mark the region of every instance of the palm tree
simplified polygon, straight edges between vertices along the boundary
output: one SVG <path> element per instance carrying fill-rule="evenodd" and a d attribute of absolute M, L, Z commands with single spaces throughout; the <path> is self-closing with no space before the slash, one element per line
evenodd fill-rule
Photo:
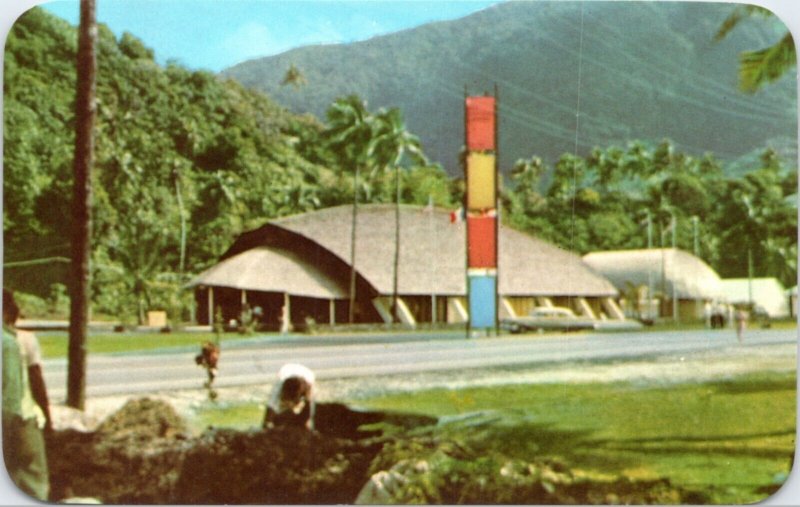
<path fill-rule="evenodd" d="M 367 110 L 365 102 L 356 95 L 352 95 L 336 100 L 327 111 L 328 128 L 323 135 L 330 149 L 339 160 L 343 167 L 350 167 L 353 172 L 353 199 L 351 233 L 351 270 L 349 294 L 349 322 L 353 323 L 355 318 L 356 286 L 356 250 L 359 174 L 361 169 L 369 166 L 368 162 L 370 146 L 373 136 L 374 117 Z"/>
<path fill-rule="evenodd" d="M 393 268 L 392 314 L 395 321 L 400 321 L 397 304 L 398 296 L 398 269 L 399 263 L 401 180 L 400 175 L 401 163 L 405 155 L 409 155 L 415 162 L 424 164 L 428 163 L 421 150 L 419 139 L 407 131 L 400 109 L 395 108 L 388 110 L 381 110 L 376 116 L 376 127 L 375 136 L 370 145 L 368 152 L 369 159 L 375 163 L 375 169 L 381 169 L 385 172 L 394 169 L 395 179 L 395 246 Z"/>
<path fill-rule="evenodd" d="M 282 86 L 289 84 L 293 86 L 296 89 L 308 83 L 303 73 L 292 63 L 287 70 L 281 83 Z"/>
<path fill-rule="evenodd" d="M 742 52 L 739 57 L 739 75 L 740 89 L 747 93 L 754 93 L 765 84 L 776 81 L 796 65 L 796 50 L 791 33 L 787 31 L 779 41 L 771 46 L 759 50 Z M 715 35 L 715 40 L 720 41 L 745 18 L 754 16 L 769 17 L 775 17 L 769 9 L 753 5 L 740 5 L 724 21 Z"/>
<path fill-rule="evenodd" d="M 83 411 L 85 404 L 86 356 L 85 346 L 88 328 L 89 309 L 91 232 L 91 179 L 90 172 L 93 161 L 94 141 L 93 130 L 95 114 L 96 61 L 95 44 L 97 35 L 95 0 L 81 0 L 78 40 L 76 106 L 76 134 L 74 155 L 73 224 L 72 253 L 73 281 L 71 299 L 68 359 L 67 405 Z"/>

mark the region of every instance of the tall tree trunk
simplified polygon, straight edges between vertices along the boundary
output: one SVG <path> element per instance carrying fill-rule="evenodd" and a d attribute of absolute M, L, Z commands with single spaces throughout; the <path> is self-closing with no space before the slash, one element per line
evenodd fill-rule
<path fill-rule="evenodd" d="M 393 268 L 393 288 L 392 311 L 393 318 L 395 322 L 400 322 L 398 303 L 398 274 L 399 262 L 400 240 L 400 201 L 401 197 L 400 174 L 400 167 L 398 163 L 395 168 L 395 244 Z"/>
<path fill-rule="evenodd" d="M 183 285 L 183 277 L 185 266 L 186 240 L 186 219 L 184 209 L 184 204 L 181 189 L 181 176 L 179 171 L 175 168 L 174 172 L 176 196 L 179 209 L 180 219 L 180 243 L 179 272 L 180 278 L 179 283 Z"/>
<path fill-rule="evenodd" d="M 91 169 L 93 162 L 96 63 L 95 48 L 97 33 L 95 14 L 95 0 L 81 0 L 77 63 L 76 116 L 76 133 L 74 157 L 73 218 L 72 245 L 72 262 L 73 278 L 71 300 L 68 357 L 67 405 L 83 411 L 85 404 L 86 362 L 86 348 L 90 302 L 90 261 L 92 221 L 91 216 Z"/>
<path fill-rule="evenodd" d="M 358 177 L 359 171 L 357 165 L 354 171 L 353 187 L 354 191 L 352 212 L 351 233 L 351 270 L 349 294 L 349 323 L 354 323 L 355 317 L 356 289 L 356 239 L 358 196 Z"/>

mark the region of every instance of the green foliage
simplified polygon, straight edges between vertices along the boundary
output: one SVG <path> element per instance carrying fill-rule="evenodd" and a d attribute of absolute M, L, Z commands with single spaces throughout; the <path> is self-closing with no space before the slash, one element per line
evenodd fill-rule
<path fill-rule="evenodd" d="M 507 213 L 505 220 L 510 224 L 552 241 L 566 249 L 584 254 L 590 251 L 647 247 L 647 215 L 652 219 L 654 247 L 672 247 L 671 224 L 674 216 L 676 224 L 676 247 L 694 252 L 695 226 L 697 222 L 698 254 L 724 277 L 747 277 L 748 248 L 755 262 L 753 275 L 759 277 L 776 277 L 789 287 L 795 285 L 796 274 L 797 238 L 796 170 L 787 170 L 773 149 L 763 152 L 758 167 L 740 177 L 725 177 L 721 165 L 710 154 L 698 159 L 677 151 L 666 141 L 653 148 L 634 141 L 625 148 L 594 149 L 587 157 L 562 156 L 552 170 L 552 179 L 546 191 L 542 191 L 541 176 L 548 171 L 538 158 L 518 161 L 511 175 L 511 186 L 505 191 L 502 200 Z"/>
<path fill-rule="evenodd" d="M 384 448 L 370 471 L 395 470 L 410 478 L 395 498 L 398 503 L 497 503 L 534 504 L 749 503 L 765 499 L 765 489 L 778 487 L 775 477 L 787 477 L 794 449 L 796 394 L 795 372 L 744 375 L 717 381 L 663 385 L 636 383 L 514 385 L 468 388 L 456 391 L 437 389 L 381 396 L 358 403 L 374 409 L 415 412 L 440 416 L 439 426 L 419 431 Z M 470 399 L 472 413 L 462 414 L 462 399 Z"/>
<path fill-rule="evenodd" d="M 763 49 L 742 52 L 739 56 L 739 85 L 741 90 L 752 95 L 766 84 L 778 80 L 792 68 L 796 67 L 797 59 L 796 50 L 791 32 L 787 31 L 779 41 Z M 767 18 L 774 18 L 774 14 L 768 9 L 753 5 L 740 5 L 726 18 L 720 26 L 715 36 L 715 40 L 719 41 L 723 39 L 746 18 L 756 16 Z"/>
<path fill-rule="evenodd" d="M 166 309 L 174 323 L 187 318 L 192 295 L 180 291 L 190 276 L 213 264 L 241 232 L 260 226 L 267 219 L 352 201 L 352 160 L 365 165 L 367 155 L 372 159 L 361 185 L 362 201 L 391 202 L 394 192 L 385 168 L 394 167 L 406 152 L 422 155 L 412 135 L 398 129 L 399 110 L 381 111 L 377 116 L 388 121 L 370 124 L 369 129 L 386 126 L 383 131 L 350 132 L 346 110 L 337 111 L 334 103 L 328 128 L 312 118 L 293 115 L 260 94 L 206 72 L 192 72 L 170 62 L 164 69 L 153 62 L 153 51 L 128 32 L 117 40 L 106 26 L 99 26 L 96 139 L 93 183 L 92 291 L 95 311 L 142 323 L 147 309 Z M 4 156 L 4 242 L 6 259 L 12 261 L 69 256 L 75 76 L 75 28 L 34 7 L 15 23 L 6 45 Z M 403 198 L 409 202 L 426 203 L 430 194 L 441 205 L 448 205 L 449 183 L 441 170 L 420 163 L 403 172 Z M 50 283 L 66 283 L 61 270 L 39 270 L 50 277 L 37 282 L 18 269 L 19 276 L 12 276 L 14 287 L 46 297 Z M 374 145 L 359 144 L 362 134 L 382 140 Z M 392 152 L 393 140 L 410 141 L 403 150 Z M 357 106 L 359 97 L 348 99 Z"/>

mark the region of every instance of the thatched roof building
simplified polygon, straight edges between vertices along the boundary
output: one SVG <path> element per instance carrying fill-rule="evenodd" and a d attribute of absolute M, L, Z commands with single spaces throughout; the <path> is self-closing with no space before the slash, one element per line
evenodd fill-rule
<path fill-rule="evenodd" d="M 341 322 L 346 313 L 342 309 L 348 302 L 351 253 L 351 232 L 352 206 L 346 205 L 272 220 L 259 228 L 242 234 L 222 257 L 222 262 L 193 279 L 192 286 L 213 287 L 330 300 L 331 321 Z M 466 223 L 451 223 L 449 211 L 412 206 L 401 206 L 398 290 L 412 320 L 453 320 L 462 309 L 450 307 L 466 296 Z M 523 233 L 501 226 L 499 233 L 499 294 L 508 313 L 522 312 L 538 304 L 569 304 L 566 299 L 589 298 L 591 304 L 581 303 L 582 311 L 613 314 L 613 309 L 605 310 L 600 300 L 616 297 L 617 291 L 611 283 L 585 264 L 579 256 Z M 395 210 L 394 205 L 360 205 L 356 230 L 355 266 L 357 273 L 357 292 L 362 320 L 386 319 L 380 303 L 392 295 L 395 248 Z M 252 302 L 249 292 L 240 298 Z"/>
<path fill-rule="evenodd" d="M 594 252 L 585 255 L 583 259 L 589 266 L 612 282 L 617 289 L 625 291 L 627 284 L 638 286 L 648 286 L 652 283 L 655 292 L 662 292 L 670 295 L 674 294 L 680 299 L 714 299 L 720 296 L 720 278 L 714 270 L 701 259 L 683 250 L 671 249 L 647 249 Z"/>
<path fill-rule="evenodd" d="M 646 249 L 593 252 L 585 255 L 583 259 L 590 267 L 608 279 L 623 293 L 629 293 L 631 289 L 638 290 L 642 302 L 634 302 L 639 307 L 650 306 L 655 298 L 658 302 L 657 313 L 662 316 L 672 316 L 677 318 L 681 315 L 696 318 L 702 317 L 702 306 L 697 303 L 718 300 L 721 295 L 720 277 L 712 268 L 701 259 L 683 250 L 671 248 L 667 249 Z M 673 304 L 673 300 L 678 302 L 677 306 Z M 651 307 L 646 313 L 653 311 Z"/>
<path fill-rule="evenodd" d="M 736 304 L 757 305 L 761 307 L 773 318 L 781 318 L 790 316 L 790 295 L 787 295 L 785 288 L 776 278 L 749 278 L 722 279 L 721 288 L 724 299 L 729 303 Z"/>

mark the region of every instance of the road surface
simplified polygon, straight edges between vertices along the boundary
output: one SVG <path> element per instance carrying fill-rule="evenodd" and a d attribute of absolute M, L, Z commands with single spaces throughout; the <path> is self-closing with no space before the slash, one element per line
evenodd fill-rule
<path fill-rule="evenodd" d="M 266 337 L 223 344 L 216 387 L 225 387 L 272 384 L 280 367 L 287 362 L 300 362 L 310 367 L 320 379 L 336 379 L 378 375 L 415 374 L 427 372 L 507 366 L 531 366 L 581 361 L 600 361 L 648 358 L 738 348 L 760 349 L 797 342 L 797 331 L 793 329 L 779 330 L 748 330 L 743 344 L 737 343 L 733 330 L 714 330 L 536 335 L 466 339 L 463 334 L 414 334 L 396 337 L 377 335 L 360 337 L 301 337 L 295 340 Z M 206 373 L 193 362 L 199 348 L 132 354 L 88 355 L 87 397 L 133 394 L 201 388 Z M 52 402 L 62 403 L 66 396 L 66 359 L 45 360 L 44 369 Z"/>

